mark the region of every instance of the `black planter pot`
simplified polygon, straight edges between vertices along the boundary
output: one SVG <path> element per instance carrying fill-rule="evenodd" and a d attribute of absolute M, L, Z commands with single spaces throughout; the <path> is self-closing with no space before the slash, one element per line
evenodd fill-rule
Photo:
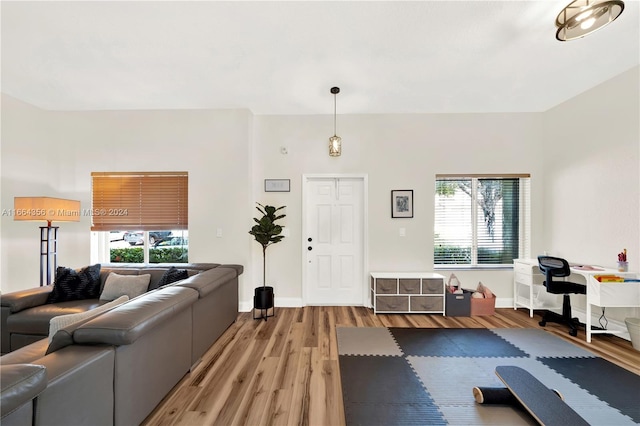
<path fill-rule="evenodd" d="M 255 288 L 254 293 L 254 297 L 253 302 L 254 306 L 253 315 L 254 319 L 260 319 L 264 318 L 266 322 L 267 317 L 271 317 L 275 315 L 274 296 L 273 287 L 269 286 Z M 258 316 L 255 314 L 258 313 Z"/>

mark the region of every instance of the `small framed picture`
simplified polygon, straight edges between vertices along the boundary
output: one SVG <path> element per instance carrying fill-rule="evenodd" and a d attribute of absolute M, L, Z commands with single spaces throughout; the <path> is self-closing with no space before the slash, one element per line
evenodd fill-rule
<path fill-rule="evenodd" d="M 265 192 L 290 192 L 290 179 L 265 179 Z"/>
<path fill-rule="evenodd" d="M 413 218 L 413 190 L 391 190 L 391 196 L 392 218 Z"/>

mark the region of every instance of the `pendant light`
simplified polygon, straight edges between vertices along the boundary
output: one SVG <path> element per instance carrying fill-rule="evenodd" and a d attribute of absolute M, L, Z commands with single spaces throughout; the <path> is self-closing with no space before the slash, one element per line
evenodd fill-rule
<path fill-rule="evenodd" d="M 555 37 L 560 41 L 567 41 L 581 38 L 607 25 L 615 20 L 621 14 L 624 9 L 624 2 L 620 0 L 575 0 L 566 6 L 556 18 L 556 25 L 558 29 Z"/>
<path fill-rule="evenodd" d="M 340 91 L 340 87 L 333 87 L 329 90 L 334 96 L 334 135 L 329 138 L 329 156 L 336 157 L 341 155 L 341 137 L 337 136 L 336 131 L 336 96 Z"/>

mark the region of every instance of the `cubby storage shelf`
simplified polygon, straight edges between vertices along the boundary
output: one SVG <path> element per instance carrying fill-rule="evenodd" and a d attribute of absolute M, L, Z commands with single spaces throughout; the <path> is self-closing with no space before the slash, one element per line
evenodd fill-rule
<path fill-rule="evenodd" d="M 444 276 L 430 272 L 371 272 L 370 277 L 370 290 L 371 304 L 375 313 L 437 313 L 445 315 L 445 293 Z"/>

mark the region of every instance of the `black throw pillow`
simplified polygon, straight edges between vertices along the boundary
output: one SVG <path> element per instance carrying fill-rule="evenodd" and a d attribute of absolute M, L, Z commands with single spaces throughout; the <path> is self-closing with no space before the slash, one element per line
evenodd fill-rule
<path fill-rule="evenodd" d="M 153 288 L 149 287 L 148 290 L 152 290 L 159 287 L 166 285 L 188 278 L 188 273 L 186 269 L 178 269 L 172 265 L 163 275 L 158 282 Z"/>
<path fill-rule="evenodd" d="M 78 271 L 70 268 L 62 267 L 57 268 L 52 292 L 48 296 L 47 303 L 53 303 L 77 300 L 90 299 L 97 299 L 100 295 L 100 273 L 101 265 L 97 264 L 83 268 Z"/>

